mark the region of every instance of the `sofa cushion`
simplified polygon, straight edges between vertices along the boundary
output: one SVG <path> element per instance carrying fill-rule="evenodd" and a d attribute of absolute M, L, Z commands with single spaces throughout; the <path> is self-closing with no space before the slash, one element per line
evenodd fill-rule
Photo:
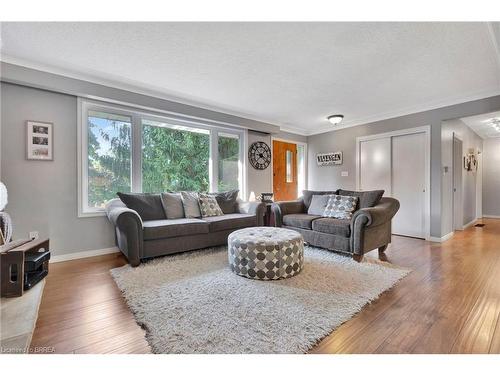
<path fill-rule="evenodd" d="M 331 195 L 314 195 L 313 194 L 312 199 L 307 212 L 310 215 L 316 215 L 323 216 L 324 211 L 327 206 L 329 199 Z"/>
<path fill-rule="evenodd" d="M 165 193 L 161 193 L 161 199 L 162 203 L 167 219 L 173 219 L 184 218 L 184 210 L 182 201 L 182 197 L 180 193 L 172 193 L 169 192 Z"/>
<path fill-rule="evenodd" d="M 190 192 L 182 191 L 181 193 L 183 206 L 184 210 L 184 214 L 186 218 L 197 218 L 201 217 L 201 212 L 199 206 L 199 194 L 196 192 Z"/>
<path fill-rule="evenodd" d="M 144 240 L 148 240 L 166 238 L 209 233 L 209 228 L 208 223 L 200 219 L 186 218 L 179 218 L 181 219 L 165 220 L 160 220 L 144 221 L 143 226 Z"/>
<path fill-rule="evenodd" d="M 312 200 L 313 195 L 330 195 L 337 194 L 338 190 L 332 191 L 317 191 L 307 190 L 303 190 L 303 199 L 306 210 L 307 211 L 308 210 Z"/>
<path fill-rule="evenodd" d="M 165 213 L 162 204 L 160 194 L 144 193 L 124 193 L 118 192 L 117 194 L 123 203 L 130 209 L 136 211 L 143 221 L 150 220 L 157 220 L 166 219 Z"/>
<path fill-rule="evenodd" d="M 239 190 L 232 190 L 224 192 L 212 193 L 210 195 L 214 195 L 221 209 L 224 214 L 229 214 L 236 213 L 237 201 Z"/>
<path fill-rule="evenodd" d="M 349 220 L 330 218 L 320 218 L 312 221 L 312 228 L 314 231 L 336 235 L 346 237 L 350 237 L 350 222 Z"/>
<path fill-rule="evenodd" d="M 312 224 L 313 220 L 320 218 L 321 216 L 316 215 L 300 214 L 287 214 L 289 215 L 284 215 L 282 220 L 284 225 L 286 226 L 295 227 L 306 229 L 312 229 Z"/>
<path fill-rule="evenodd" d="M 204 217 L 203 220 L 208 223 L 210 232 L 215 232 L 234 229 L 244 228 L 248 227 L 257 226 L 257 218 L 255 215 L 235 213 L 236 214 L 229 214 L 221 216 Z"/>
<path fill-rule="evenodd" d="M 384 190 L 362 191 L 352 191 L 339 189 L 338 193 L 339 195 L 346 196 L 355 196 L 359 198 L 359 202 L 357 208 L 366 208 L 373 207 L 378 204 L 384 193 Z"/>

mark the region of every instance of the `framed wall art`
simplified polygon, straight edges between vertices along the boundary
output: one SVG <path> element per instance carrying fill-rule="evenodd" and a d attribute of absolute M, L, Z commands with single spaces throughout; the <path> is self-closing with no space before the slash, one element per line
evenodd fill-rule
<path fill-rule="evenodd" d="M 32 121 L 26 121 L 27 131 L 27 160 L 45 160 L 49 161 L 53 160 L 53 124 L 51 123 Z"/>

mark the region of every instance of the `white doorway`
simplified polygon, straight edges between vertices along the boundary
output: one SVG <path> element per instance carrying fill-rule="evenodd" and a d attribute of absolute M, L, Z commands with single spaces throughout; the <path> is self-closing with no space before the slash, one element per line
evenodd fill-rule
<path fill-rule="evenodd" d="M 393 220 L 392 230 L 393 234 L 426 239 L 430 238 L 430 126 L 422 127 L 358 138 L 357 143 L 357 190 L 367 190 L 382 189 L 386 191 L 384 195 L 398 199 L 400 203 L 400 208 Z"/>
<path fill-rule="evenodd" d="M 453 177 L 453 230 L 463 230 L 463 210 L 462 175 L 462 167 L 463 143 L 461 139 L 454 134 L 453 137 L 453 167 L 452 165 Z"/>

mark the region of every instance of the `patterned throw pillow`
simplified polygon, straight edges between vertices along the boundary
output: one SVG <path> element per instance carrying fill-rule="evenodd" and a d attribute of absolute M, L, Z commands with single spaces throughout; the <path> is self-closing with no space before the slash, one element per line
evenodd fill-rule
<path fill-rule="evenodd" d="M 351 220 L 352 215 L 356 208 L 358 200 L 358 197 L 351 196 L 331 195 L 322 216 L 335 218 L 340 219 L 344 219 Z"/>
<path fill-rule="evenodd" d="M 203 217 L 220 216 L 224 215 L 214 195 L 204 194 L 199 194 L 199 204 L 202 218 Z"/>

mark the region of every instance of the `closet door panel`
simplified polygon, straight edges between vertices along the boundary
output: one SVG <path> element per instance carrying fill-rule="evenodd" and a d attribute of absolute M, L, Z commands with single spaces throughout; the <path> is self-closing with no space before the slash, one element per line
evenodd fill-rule
<path fill-rule="evenodd" d="M 375 190 L 382 189 L 386 191 L 384 195 L 389 196 L 391 193 L 391 139 L 387 137 L 360 142 L 360 155 L 359 188 L 364 191 L 369 190 Z"/>
<path fill-rule="evenodd" d="M 426 160 L 425 133 L 418 133 L 392 137 L 392 196 L 400 201 L 400 208 L 393 220 L 393 233 L 408 236 L 421 238 L 425 238 L 425 219 L 424 215 L 425 195 L 425 164 Z"/>

